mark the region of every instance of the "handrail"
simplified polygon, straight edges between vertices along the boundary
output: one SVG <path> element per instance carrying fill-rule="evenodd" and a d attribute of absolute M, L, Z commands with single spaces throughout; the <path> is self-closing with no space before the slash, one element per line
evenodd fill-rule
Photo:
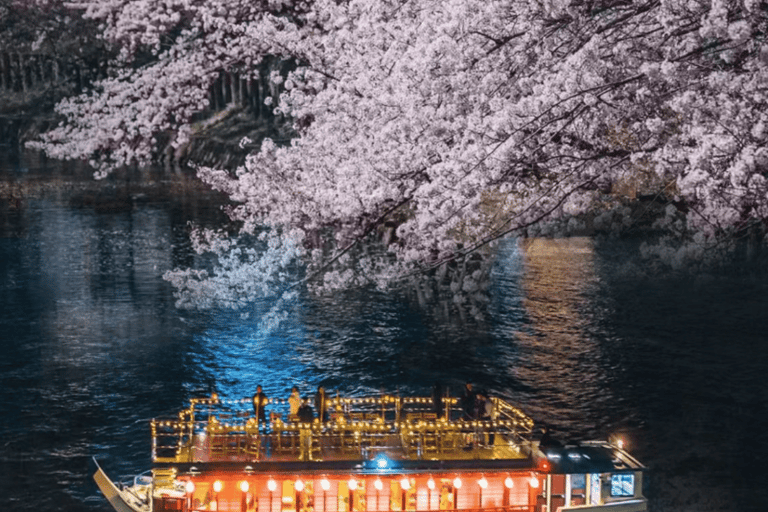
<path fill-rule="evenodd" d="M 334 398 L 329 400 L 333 412 L 329 421 L 298 422 L 284 421 L 279 400 L 270 403 L 270 421 L 260 422 L 249 413 L 250 399 L 222 400 L 215 397 L 192 400 L 189 408 L 181 411 L 175 419 L 153 419 L 151 423 L 153 462 L 194 462 L 220 458 L 252 460 L 275 458 L 275 454 L 306 461 L 325 447 L 344 449 L 344 457 L 365 458 L 369 448 L 376 450 L 393 449 L 395 458 L 420 458 L 425 450 L 440 451 L 448 455 L 464 445 L 457 437 L 465 436 L 475 451 L 482 447 L 484 438 L 497 436 L 510 446 L 527 444 L 534 422 L 516 407 L 498 398 L 493 398 L 494 414 L 490 420 L 463 420 L 455 398 L 444 398 L 448 417 L 440 417 L 433 411 L 431 398 L 411 397 L 390 397 Z M 290 449 L 283 449 L 283 437 Z M 301 446 L 296 446 L 298 437 Z"/>

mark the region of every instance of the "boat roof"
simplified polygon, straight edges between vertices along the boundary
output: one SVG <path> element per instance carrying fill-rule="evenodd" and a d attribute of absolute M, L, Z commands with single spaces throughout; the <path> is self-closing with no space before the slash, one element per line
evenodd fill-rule
<path fill-rule="evenodd" d="M 551 466 L 551 473 L 579 474 L 645 470 L 645 467 L 625 450 L 615 445 L 601 441 L 589 441 L 575 445 L 570 445 L 562 447 L 548 447 L 542 448 L 542 452 L 546 457 Z"/>

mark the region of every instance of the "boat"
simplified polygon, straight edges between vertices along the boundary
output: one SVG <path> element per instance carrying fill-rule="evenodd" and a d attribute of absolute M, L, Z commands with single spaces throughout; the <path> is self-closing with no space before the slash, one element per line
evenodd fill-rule
<path fill-rule="evenodd" d="M 268 400 L 262 422 L 253 413 L 252 399 L 222 399 L 216 395 L 191 400 L 189 406 L 172 417 L 154 419 L 150 421 L 152 469 L 124 483 L 114 483 L 96 463 L 95 482 L 117 512 L 171 512 L 225 511 L 244 512 L 412 512 L 433 511 L 493 512 L 646 512 L 648 503 L 643 494 L 643 476 L 647 468 L 629 454 L 618 438 L 567 445 L 543 442 L 541 428 L 520 409 L 505 399 L 491 397 L 492 415 L 483 419 L 467 418 L 458 398 L 444 397 L 436 405 L 431 397 L 404 397 L 388 395 L 357 397 L 329 397 L 322 417 L 302 420 L 288 414 L 287 400 Z"/>

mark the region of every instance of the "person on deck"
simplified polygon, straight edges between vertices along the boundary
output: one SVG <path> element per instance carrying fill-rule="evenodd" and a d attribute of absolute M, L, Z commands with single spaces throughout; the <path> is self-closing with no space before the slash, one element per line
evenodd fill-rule
<path fill-rule="evenodd" d="M 461 404 L 463 412 L 463 420 L 471 420 L 476 418 L 475 411 L 476 394 L 473 390 L 473 387 L 471 383 L 466 383 L 465 388 L 463 394 L 461 398 Z"/>
<path fill-rule="evenodd" d="M 444 414 L 443 403 L 443 398 L 444 392 L 443 387 L 441 383 L 438 382 L 434 384 L 432 390 L 432 394 L 433 412 L 436 414 L 437 418 L 442 418 Z"/>
<path fill-rule="evenodd" d="M 322 423 L 328 421 L 328 403 L 327 396 L 325 390 L 322 386 L 318 386 L 318 389 L 316 393 L 314 398 L 315 404 L 315 408 L 317 412 L 318 417 Z"/>
<path fill-rule="evenodd" d="M 292 421 L 297 421 L 299 409 L 302 404 L 302 400 L 297 387 L 293 385 L 290 395 L 288 399 L 289 405 L 289 414 L 288 418 Z"/>
<path fill-rule="evenodd" d="M 297 416 L 298 420 L 302 423 L 312 423 L 314 420 L 314 412 L 307 399 L 301 403 L 301 404 L 297 412 Z"/>
<path fill-rule="evenodd" d="M 253 404 L 254 415 L 262 429 L 262 427 L 266 430 L 267 426 L 265 409 L 268 402 L 268 397 L 264 393 L 261 385 L 257 385 L 256 392 L 253 396 L 252 400 Z"/>
<path fill-rule="evenodd" d="M 484 422 L 490 423 L 494 419 L 494 407 L 493 402 L 486 392 L 478 392 L 476 396 L 476 417 Z M 487 445 L 492 446 L 494 445 L 495 437 L 492 426 L 489 425 L 487 435 Z"/>
<path fill-rule="evenodd" d="M 552 451 L 556 452 L 563 448 L 563 444 L 559 440 L 552 438 L 552 429 L 548 426 L 544 424 L 543 430 L 543 434 L 539 442 L 539 449 L 544 452 Z"/>
<path fill-rule="evenodd" d="M 301 452 L 300 457 L 303 460 L 312 460 L 312 448 L 311 425 L 314 420 L 314 412 L 312 408 L 309 404 L 309 400 L 306 400 L 301 403 L 297 413 L 300 429 L 300 448 Z"/>

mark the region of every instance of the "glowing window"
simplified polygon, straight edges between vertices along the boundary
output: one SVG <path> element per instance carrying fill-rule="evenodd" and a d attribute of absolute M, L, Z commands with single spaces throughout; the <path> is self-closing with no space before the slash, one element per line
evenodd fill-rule
<path fill-rule="evenodd" d="M 634 474 L 613 474 L 611 477 L 611 497 L 621 497 L 634 496 Z"/>

